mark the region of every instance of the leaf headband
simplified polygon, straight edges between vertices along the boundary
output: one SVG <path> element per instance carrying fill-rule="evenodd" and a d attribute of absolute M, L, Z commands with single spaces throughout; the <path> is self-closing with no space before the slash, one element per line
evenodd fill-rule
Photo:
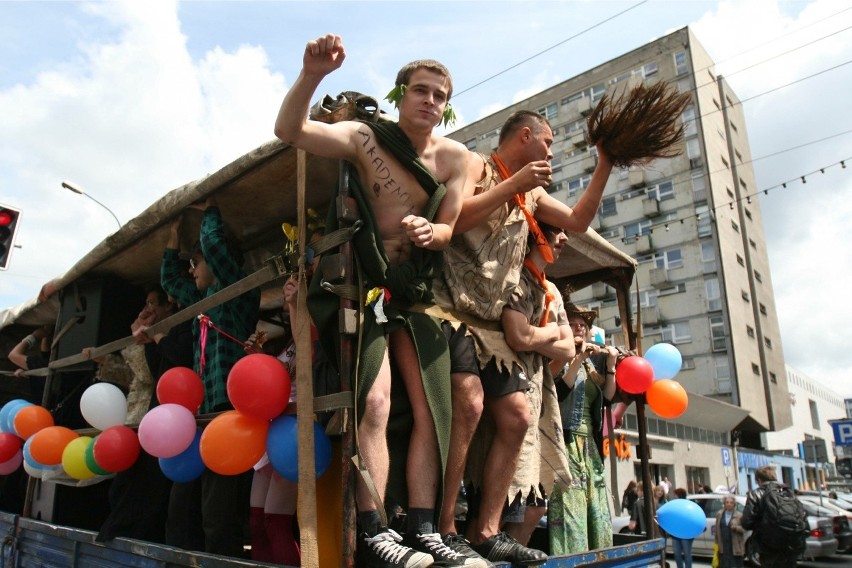
<path fill-rule="evenodd" d="M 386 96 L 384 99 L 393 104 L 395 109 L 397 110 L 408 86 L 399 84 L 395 86 Z M 451 103 L 447 102 L 442 117 L 442 122 L 444 126 L 451 126 L 456 122 L 457 118 Z"/>

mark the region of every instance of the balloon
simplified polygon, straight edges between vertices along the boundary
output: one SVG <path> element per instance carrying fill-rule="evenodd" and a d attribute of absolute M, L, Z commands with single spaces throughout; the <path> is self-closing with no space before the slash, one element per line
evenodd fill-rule
<path fill-rule="evenodd" d="M 77 433 L 63 426 L 53 426 L 42 429 L 30 438 L 32 442 L 29 449 L 33 459 L 39 463 L 44 465 L 51 466 L 60 464 L 62 460 L 62 453 L 69 442 L 78 437 Z"/>
<path fill-rule="evenodd" d="M 200 453 L 200 449 L 201 431 L 197 429 L 195 437 L 188 448 L 181 453 L 173 457 L 167 458 L 159 458 L 159 464 L 162 471 L 165 476 L 172 481 L 181 483 L 185 483 L 196 479 L 203 473 L 205 466 Z"/>
<path fill-rule="evenodd" d="M 65 448 L 62 457 L 62 466 L 66 474 L 74 479 L 83 480 L 94 477 L 95 473 L 87 467 L 85 457 L 86 449 L 92 440 L 90 436 L 81 436 L 71 441 Z"/>
<path fill-rule="evenodd" d="M 200 441 L 200 454 L 205 465 L 213 471 L 222 475 L 236 475 L 249 470 L 257 463 L 264 454 L 269 423 L 265 420 L 243 414 L 235 410 L 222 413 L 214 418 L 203 431 Z"/>
<path fill-rule="evenodd" d="M 652 346 L 644 353 L 643 358 L 650 363 L 654 371 L 654 377 L 657 379 L 671 379 L 675 377 L 682 367 L 682 356 L 678 349 L 672 345 L 667 343 L 659 343 Z"/>
<path fill-rule="evenodd" d="M 675 418 L 681 415 L 688 408 L 688 397 L 684 388 L 676 381 L 669 379 L 662 379 L 654 382 L 649 388 L 646 393 L 646 400 L 648 404 L 655 413 L 664 418 Z"/>
<path fill-rule="evenodd" d="M 616 368 L 616 381 L 619 387 L 626 392 L 633 394 L 640 394 L 646 391 L 650 386 L 653 381 L 653 369 L 650 364 L 644 358 L 636 356 L 628 356 L 619 363 Z"/>
<path fill-rule="evenodd" d="M 14 434 L 6 432 L 0 433 L 0 463 L 4 462 L 12 458 L 18 450 L 20 450 L 22 446 L 21 438 Z"/>
<path fill-rule="evenodd" d="M 137 434 L 129 427 L 122 425 L 117 425 L 104 430 L 95 441 L 93 449 L 93 455 L 96 463 L 104 470 L 111 472 L 119 472 L 128 469 L 135 463 L 141 450 Z"/>
<path fill-rule="evenodd" d="M 35 469 L 44 469 L 50 467 L 40 463 L 32 457 L 30 448 L 32 441 L 32 437 L 24 443 L 23 448 L 23 456 L 25 465 L 29 465 Z"/>
<path fill-rule="evenodd" d="M 139 442 L 144 450 L 153 456 L 160 458 L 167 458 L 175 456 L 187 449 L 192 442 L 197 429 L 194 414 L 183 405 L 172 403 L 167 403 L 153 408 L 145 414 L 138 427 L 138 434 Z"/>
<path fill-rule="evenodd" d="M 276 472 L 283 477 L 294 482 L 298 482 L 298 447 L 297 420 L 295 416 L 285 415 L 276 419 L 271 423 L 267 440 L 267 453 L 271 463 Z M 329 467 L 331 459 L 331 443 L 323 428 L 317 422 L 313 422 L 316 478 L 322 476 Z"/>
<path fill-rule="evenodd" d="M 20 447 L 13 455 L 10 459 L 7 460 L 0 463 L 0 475 L 7 475 L 12 473 L 18 469 L 21 465 L 23 461 L 23 455 L 22 450 Z"/>
<path fill-rule="evenodd" d="M 696 503 L 688 499 L 674 499 L 661 506 L 657 511 L 658 524 L 669 534 L 675 537 L 683 539 L 691 539 L 696 537 L 704 531 L 706 526 L 706 516 L 704 510 Z"/>
<path fill-rule="evenodd" d="M 25 440 L 37 432 L 47 427 L 54 425 L 54 420 L 52 414 L 46 408 L 36 405 L 31 405 L 20 409 L 14 419 L 14 430 L 19 436 Z"/>
<path fill-rule="evenodd" d="M 92 385 L 85 390 L 80 400 L 80 408 L 83 418 L 93 427 L 100 430 L 105 430 L 113 426 L 124 424 L 127 414 L 127 402 L 124 393 L 115 385 L 104 382 L 99 382 Z"/>
<path fill-rule="evenodd" d="M 288 404 L 291 389 L 290 378 L 286 368 L 279 360 L 272 356 L 258 353 L 243 357 L 233 366 L 228 376 L 227 385 L 228 396 L 235 409 L 246 415 L 266 420 L 270 420 L 280 415 Z"/>
<path fill-rule="evenodd" d="M 13 399 L 5 404 L 1 410 L 0 408 L 0 429 L 4 432 L 15 433 L 14 424 L 14 419 L 18 412 L 23 408 L 33 404 L 23 399 Z"/>
<path fill-rule="evenodd" d="M 86 448 L 84 456 L 86 467 L 96 475 L 108 475 L 110 472 L 100 467 L 95 460 L 94 455 L 94 446 L 98 438 L 96 437 L 92 439 L 91 438 Z"/>
<path fill-rule="evenodd" d="M 26 473 L 31 477 L 41 479 L 43 475 L 47 470 L 43 468 L 36 467 L 32 465 L 24 457 L 23 463 L 23 467 Z M 57 465 L 52 467 L 58 467 Z"/>
<path fill-rule="evenodd" d="M 172 403 L 184 406 L 194 414 L 198 412 L 204 397 L 204 388 L 202 380 L 194 370 L 186 367 L 175 367 L 165 371 L 157 382 L 156 393 L 160 404 Z"/>

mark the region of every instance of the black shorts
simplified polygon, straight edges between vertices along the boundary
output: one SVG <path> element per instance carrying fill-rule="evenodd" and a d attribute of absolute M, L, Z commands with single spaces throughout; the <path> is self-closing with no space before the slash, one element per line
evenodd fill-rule
<path fill-rule="evenodd" d="M 495 358 L 492 358 L 481 372 L 480 375 L 484 393 L 486 397 L 498 397 L 517 392 L 526 392 L 532 388 L 531 384 L 526 375 L 518 365 L 513 363 L 511 373 L 505 369 L 498 369 Z"/>
<path fill-rule="evenodd" d="M 480 372 L 473 338 L 466 333 L 467 327 L 464 323 L 456 330 L 448 321 L 444 320 L 440 324 L 447 339 L 449 347 L 451 363 L 451 373 L 469 373 L 480 377 Z"/>

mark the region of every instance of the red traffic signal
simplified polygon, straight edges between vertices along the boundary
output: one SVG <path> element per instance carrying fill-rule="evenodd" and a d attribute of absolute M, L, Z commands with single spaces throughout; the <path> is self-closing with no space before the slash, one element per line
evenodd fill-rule
<path fill-rule="evenodd" d="M 0 270 L 7 270 L 16 231 L 21 213 L 19 210 L 6 206 L 0 204 Z"/>

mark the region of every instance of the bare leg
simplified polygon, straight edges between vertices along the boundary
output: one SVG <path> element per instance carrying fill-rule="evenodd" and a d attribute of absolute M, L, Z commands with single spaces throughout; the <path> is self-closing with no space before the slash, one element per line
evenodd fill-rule
<path fill-rule="evenodd" d="M 414 426 L 411 434 L 406 472 L 409 495 L 408 508 L 434 509 L 436 504 L 437 486 L 439 474 L 439 457 L 437 437 L 430 409 L 425 394 L 416 350 L 407 330 L 399 329 L 391 334 L 389 343 L 392 347 L 395 362 L 405 383 L 414 419 Z"/>
<path fill-rule="evenodd" d="M 391 375 L 387 349 L 378 374 L 366 398 L 366 405 L 358 428 L 360 452 L 373 481 L 380 498 L 384 499 L 388 480 L 389 460 L 386 431 L 390 410 L 390 395 Z M 362 512 L 377 509 L 376 505 L 365 485 L 359 481 L 356 490 L 356 502 L 358 510 Z"/>
<path fill-rule="evenodd" d="M 483 411 L 483 392 L 480 377 L 470 373 L 453 373 L 451 377 L 452 385 L 452 422 L 449 452 L 444 480 L 444 493 L 439 522 L 438 531 L 443 535 L 456 532 L 455 521 L 455 508 L 459 488 L 462 483 L 469 447 Z"/>
<path fill-rule="evenodd" d="M 504 530 L 517 541 L 524 545 L 528 545 L 530 539 L 538 523 L 547 510 L 547 507 L 531 506 L 527 506 L 525 510 L 524 521 L 520 523 L 514 522 L 506 523 Z"/>
<path fill-rule="evenodd" d="M 484 465 L 482 485 L 482 496 L 479 516 L 474 527 L 468 531 L 468 539 L 475 544 L 479 544 L 500 531 L 501 519 L 508 488 L 514 475 L 522 443 L 529 425 L 530 419 L 525 392 L 515 392 L 499 397 L 485 399 L 485 405 L 494 419 L 496 428 L 495 434 Z"/>

